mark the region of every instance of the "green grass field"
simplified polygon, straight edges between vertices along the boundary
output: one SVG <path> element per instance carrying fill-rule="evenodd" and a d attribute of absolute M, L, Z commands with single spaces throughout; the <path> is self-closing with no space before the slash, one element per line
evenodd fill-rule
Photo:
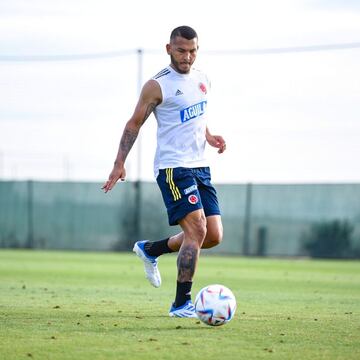
<path fill-rule="evenodd" d="M 206 256 L 201 257 L 193 289 L 193 297 L 201 287 L 213 283 L 221 283 L 231 288 L 237 298 L 238 308 L 234 319 L 227 325 L 220 327 L 209 327 L 194 319 L 174 319 L 168 317 L 168 310 L 174 295 L 176 272 L 176 257 L 172 255 L 163 256 L 159 261 L 164 285 L 158 290 L 150 286 L 144 276 L 142 264 L 135 255 L 124 253 L 98 253 L 23 251 L 1 250 L 0 255 L 0 359 L 62 359 L 90 360 L 103 359 L 240 359 L 360 359 L 360 262 L 262 259 Z"/>

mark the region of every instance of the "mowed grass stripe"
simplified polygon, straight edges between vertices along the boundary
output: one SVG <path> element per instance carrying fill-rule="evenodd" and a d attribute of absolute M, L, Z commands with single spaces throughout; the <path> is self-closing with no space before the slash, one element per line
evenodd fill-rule
<path fill-rule="evenodd" d="M 221 283 L 232 289 L 238 301 L 238 308 L 234 320 L 225 326 L 216 328 L 207 326 L 194 319 L 173 319 L 168 317 L 168 310 L 174 297 L 176 273 L 176 256 L 164 255 L 159 264 L 163 280 L 162 288 L 156 289 L 150 286 L 145 278 L 141 262 L 134 254 L 126 253 L 53 252 L 42 251 L 2 250 L 0 254 L 0 359 L 24 359 L 219 359 L 360 359 L 360 263 L 349 261 L 327 261 L 260 259 L 216 256 L 206 256 L 206 252 L 201 256 L 193 288 L 193 297 L 203 286 L 214 283 Z"/>

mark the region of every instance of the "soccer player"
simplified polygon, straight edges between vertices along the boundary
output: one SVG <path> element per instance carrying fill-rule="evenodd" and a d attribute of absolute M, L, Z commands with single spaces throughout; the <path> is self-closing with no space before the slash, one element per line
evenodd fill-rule
<path fill-rule="evenodd" d="M 133 250 L 143 261 L 147 278 L 154 287 L 161 286 L 161 277 L 158 268 L 158 257 L 166 253 L 178 252 L 177 263 L 177 287 L 175 300 L 168 314 L 173 317 L 196 317 L 194 306 L 191 300 L 191 287 L 201 247 L 210 248 L 219 244 L 222 240 L 223 230 L 216 191 L 212 185 L 210 171 L 204 153 L 206 143 L 218 149 L 218 153 L 223 153 L 227 145 L 221 136 L 211 134 L 207 126 L 207 98 L 210 84 L 205 74 L 192 68 L 198 49 L 198 35 L 190 26 L 179 26 L 172 31 L 169 42 L 166 46 L 167 53 L 170 57 L 171 63 L 151 79 L 146 82 L 142 89 L 139 99 L 132 116 L 124 128 L 114 166 L 109 178 L 102 187 L 105 193 L 112 189 L 116 182 L 126 178 L 125 160 L 137 137 L 140 129 L 151 113 L 154 113 L 158 125 L 157 134 L 157 146 L 154 164 L 155 177 L 162 194 L 167 211 L 170 225 L 180 225 L 182 232 L 164 240 L 152 242 L 146 240 L 136 242 Z"/>

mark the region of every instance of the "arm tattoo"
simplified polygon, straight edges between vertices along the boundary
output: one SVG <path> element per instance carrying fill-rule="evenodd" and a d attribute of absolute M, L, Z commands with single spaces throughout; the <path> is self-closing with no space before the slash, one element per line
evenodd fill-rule
<path fill-rule="evenodd" d="M 157 104 L 151 103 L 149 104 L 148 104 L 145 114 L 145 115 L 142 121 L 142 124 L 144 124 L 147 119 L 153 111 L 155 109 L 156 105 Z"/>
<path fill-rule="evenodd" d="M 130 129 L 125 129 L 123 135 L 121 139 L 120 146 L 120 150 L 122 154 L 122 160 L 125 160 L 135 141 L 138 135 L 138 131 L 128 130 Z"/>
<path fill-rule="evenodd" d="M 198 257 L 199 250 L 193 247 L 187 246 L 183 246 L 180 250 L 177 261 L 178 273 L 178 281 L 180 282 L 191 281 L 194 275 L 197 261 Z"/>
<path fill-rule="evenodd" d="M 128 129 L 125 128 L 120 143 L 119 151 L 121 156 L 121 160 L 124 162 L 133 145 L 138 135 L 140 129 L 136 130 L 132 130 Z M 153 111 L 155 109 L 156 105 L 155 103 L 151 103 L 147 105 L 146 111 L 142 120 L 141 125 L 143 125 L 146 120 L 150 115 Z"/>

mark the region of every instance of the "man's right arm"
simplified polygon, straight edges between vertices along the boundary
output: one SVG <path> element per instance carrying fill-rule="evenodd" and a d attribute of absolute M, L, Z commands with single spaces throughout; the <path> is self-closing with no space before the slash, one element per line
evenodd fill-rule
<path fill-rule="evenodd" d="M 113 169 L 109 176 L 109 178 L 105 183 L 102 188 L 106 193 L 112 189 L 118 180 L 124 181 L 126 177 L 125 161 L 137 137 L 141 127 L 156 107 L 162 101 L 160 85 L 154 80 L 149 80 L 144 86 L 140 95 L 140 97 L 133 114 L 129 121 L 127 122 L 122 135 Z"/>

